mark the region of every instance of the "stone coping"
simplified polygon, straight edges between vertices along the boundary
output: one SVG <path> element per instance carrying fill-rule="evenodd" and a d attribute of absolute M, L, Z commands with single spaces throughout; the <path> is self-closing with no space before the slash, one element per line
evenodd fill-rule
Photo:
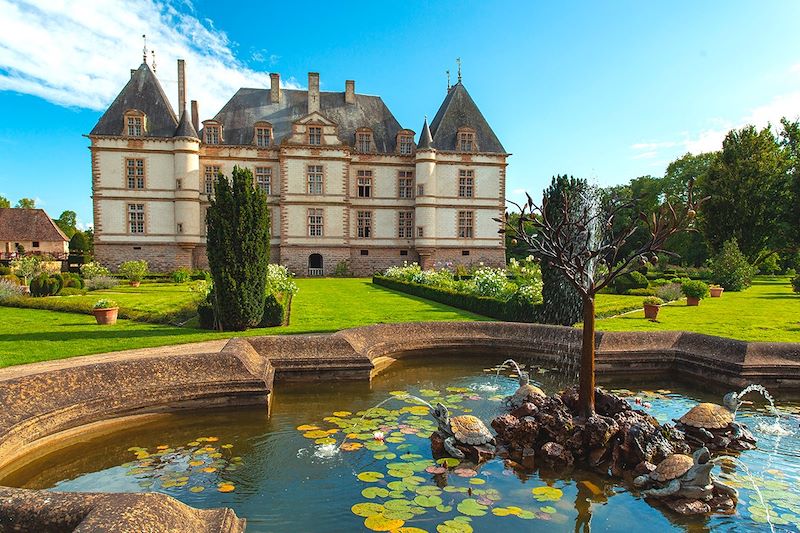
<path fill-rule="evenodd" d="M 430 322 L 374 325 L 344 330 L 332 334 L 252 337 L 97 355 L 0 369 L 0 471 L 18 468 L 74 434 L 106 428 L 139 417 L 183 409 L 259 405 L 268 408 L 274 380 L 368 380 L 400 358 L 442 353 L 455 357 L 471 356 L 533 358 L 555 361 L 579 358 L 581 331 L 570 327 L 498 322 Z M 746 342 L 687 332 L 598 332 L 596 339 L 598 374 L 651 375 L 668 372 L 674 378 L 739 388 L 755 381 L 774 391 L 800 392 L 800 343 Z M 100 529 L 118 531 L 160 531 L 239 532 L 245 524 L 230 509 L 196 510 L 161 494 L 125 494 L 61 493 L 0 487 L 0 530 L 86 531 Z"/>

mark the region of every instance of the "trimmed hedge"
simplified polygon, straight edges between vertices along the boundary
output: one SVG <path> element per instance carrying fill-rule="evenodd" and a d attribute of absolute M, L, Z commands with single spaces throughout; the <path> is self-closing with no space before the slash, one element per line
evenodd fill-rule
<path fill-rule="evenodd" d="M 536 322 L 541 312 L 541 306 L 518 301 L 513 299 L 507 303 L 493 298 L 461 293 L 453 290 L 433 287 L 415 283 L 400 281 L 376 275 L 371 279 L 374 284 L 469 311 L 474 313 L 504 321 L 517 322 Z"/>

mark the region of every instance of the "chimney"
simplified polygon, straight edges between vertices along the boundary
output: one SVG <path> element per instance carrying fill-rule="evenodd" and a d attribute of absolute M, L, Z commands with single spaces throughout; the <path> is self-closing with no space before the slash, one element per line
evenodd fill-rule
<path fill-rule="evenodd" d="M 131 77 L 132 79 L 135 74 L 137 70 L 138 69 L 130 69 L 130 70 Z"/>
<path fill-rule="evenodd" d="M 186 109 L 186 90 L 185 67 L 185 62 L 182 58 L 177 60 L 178 76 L 178 112 L 179 114 L 183 113 Z"/>
<path fill-rule="evenodd" d="M 271 86 L 270 91 L 270 99 L 271 103 L 280 103 L 281 98 L 280 79 L 280 73 L 270 73 Z"/>
<path fill-rule="evenodd" d="M 308 77 L 308 113 L 319 112 L 320 108 L 319 73 L 313 72 L 309 72 Z"/>
<path fill-rule="evenodd" d="M 345 103 L 350 104 L 355 104 L 355 80 L 346 80 L 345 85 L 346 85 L 345 90 Z"/>
<path fill-rule="evenodd" d="M 191 100 L 191 115 L 192 123 L 195 129 L 195 131 L 200 132 L 199 123 L 199 119 L 198 104 L 196 100 Z"/>

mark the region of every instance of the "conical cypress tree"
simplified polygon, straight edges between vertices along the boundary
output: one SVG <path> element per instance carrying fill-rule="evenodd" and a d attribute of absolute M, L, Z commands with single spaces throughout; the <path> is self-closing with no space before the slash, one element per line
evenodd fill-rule
<path fill-rule="evenodd" d="M 270 241 L 269 213 L 265 194 L 253 185 L 253 178 L 251 170 L 235 166 L 230 181 L 220 173 L 214 185 L 215 196 L 211 201 L 207 216 L 207 254 L 214 285 L 214 312 L 217 329 L 238 331 L 259 325 L 263 315 L 266 295 L 266 283 Z"/>

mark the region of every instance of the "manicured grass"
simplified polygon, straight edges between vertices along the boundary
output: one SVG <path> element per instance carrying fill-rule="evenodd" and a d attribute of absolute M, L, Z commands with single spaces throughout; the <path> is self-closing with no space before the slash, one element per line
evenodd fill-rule
<path fill-rule="evenodd" d="M 0 367 L 111 351 L 177 344 L 238 336 L 327 332 L 369 324 L 429 321 L 487 320 L 486 318 L 423 299 L 410 296 L 372 285 L 369 279 L 299 279 L 300 292 L 293 298 L 291 326 L 285 327 L 256 329 L 240 332 L 221 333 L 187 327 L 179 327 L 121 320 L 114 326 L 96 326 L 93 316 L 42 310 L 0 307 Z M 135 293 L 129 287 L 118 291 L 125 294 L 111 296 L 124 306 L 123 299 L 136 293 L 141 301 L 131 305 L 148 306 L 168 305 L 169 298 L 173 298 L 180 303 L 180 298 L 167 283 L 143 286 L 154 290 L 160 286 L 170 297 L 163 299 L 149 291 Z M 99 291 L 91 294 L 92 304 L 98 297 Z"/>
<path fill-rule="evenodd" d="M 598 318 L 609 317 L 637 309 L 642 308 L 643 297 L 639 296 L 635 296 L 611 294 L 597 294 L 595 302 L 595 313 Z"/>
<path fill-rule="evenodd" d="M 724 292 L 722 298 L 704 298 L 698 307 L 687 307 L 684 300 L 661 307 L 657 323 L 644 319 L 642 310 L 614 318 L 597 321 L 597 329 L 603 331 L 618 331 L 683 330 L 751 341 L 800 342 L 800 295 L 793 293 L 787 277 L 763 277 L 756 279 L 752 287 L 742 292 Z"/>

